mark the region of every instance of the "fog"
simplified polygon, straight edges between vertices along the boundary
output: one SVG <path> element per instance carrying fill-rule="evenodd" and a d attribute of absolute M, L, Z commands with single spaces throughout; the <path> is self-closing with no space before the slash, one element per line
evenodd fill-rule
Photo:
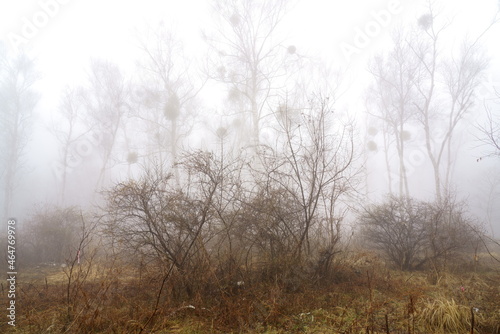
<path fill-rule="evenodd" d="M 79 1 L 42 0 L 0 3 L 0 100 L 2 148 L 0 166 L 2 222 L 14 216 L 21 225 L 41 206 L 78 206 L 93 212 L 105 205 L 101 193 L 119 183 L 142 176 L 145 170 L 158 162 L 176 178 L 176 187 L 189 187 L 189 177 L 173 165 L 188 153 L 200 150 L 231 158 L 261 154 L 259 148 L 280 148 L 280 112 L 285 109 L 286 118 L 299 124 L 310 100 L 328 98 L 336 118 L 326 129 L 333 138 L 348 127 L 353 135 L 352 192 L 338 204 L 347 209 L 345 225 L 356 230 L 356 211 L 369 203 L 377 203 L 391 193 L 432 201 L 449 195 L 462 202 L 490 235 L 500 235 L 500 152 L 492 139 L 497 139 L 500 123 L 500 27 L 497 0 L 433 1 L 430 14 L 428 1 L 357 1 L 352 3 L 322 0 L 285 2 L 285 8 L 269 7 L 269 16 L 254 14 L 262 20 L 249 29 L 244 6 L 238 14 L 224 1 Z M 425 68 L 412 65 L 433 63 L 430 58 L 417 58 L 432 38 L 438 36 L 435 89 L 427 123 L 423 122 L 425 95 L 401 102 L 395 78 L 411 80 L 408 97 L 430 87 L 429 77 L 425 77 Z M 397 45 L 398 31 L 401 38 L 399 60 L 409 71 L 396 73 L 396 60 L 390 56 Z M 403 119 L 396 114 L 400 103 L 408 103 Z M 254 157 L 256 170 L 265 170 Z M 275 14 L 280 20 L 268 19 Z"/>
<path fill-rule="evenodd" d="M 192 333 L 328 333 L 437 333 L 500 333 L 499 287 L 500 231 L 500 0 L 176 0 L 105 0 L 1 0 L 0 5 L 0 226 L 0 269 L 7 278 L 0 297 L 6 303 L 0 332 L 103 333 L 187 332 Z"/>

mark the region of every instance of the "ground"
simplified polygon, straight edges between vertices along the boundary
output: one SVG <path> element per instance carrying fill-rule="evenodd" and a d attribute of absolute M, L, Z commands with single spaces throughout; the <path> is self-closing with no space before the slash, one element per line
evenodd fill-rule
<path fill-rule="evenodd" d="M 359 254 L 337 264 L 332 276 L 320 282 L 301 282 L 292 287 L 283 282 L 261 282 L 253 284 L 246 282 L 234 289 L 215 292 L 194 293 L 190 298 L 177 294 L 167 283 L 161 295 L 157 298 L 162 279 L 148 271 L 137 272 L 134 268 L 109 263 L 74 266 L 46 265 L 19 270 L 16 291 L 16 327 L 9 326 L 5 318 L 0 325 L 1 333 L 142 333 L 182 333 L 469 333 L 473 322 L 474 333 L 500 333 L 500 269 L 492 265 L 465 265 L 441 271 L 430 270 L 411 272 L 403 272 L 391 268 L 377 258 L 366 254 Z M 1 304 L 8 305 L 7 292 L 3 282 Z"/>

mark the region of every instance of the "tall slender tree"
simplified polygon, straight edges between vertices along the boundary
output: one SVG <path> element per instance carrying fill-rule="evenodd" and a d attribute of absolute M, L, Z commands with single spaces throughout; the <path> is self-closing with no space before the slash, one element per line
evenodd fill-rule
<path fill-rule="evenodd" d="M 249 132 L 249 136 L 253 145 L 260 145 L 261 123 L 264 117 L 270 114 L 266 109 L 266 101 L 275 93 L 277 88 L 283 84 L 283 80 L 289 73 L 286 64 L 292 60 L 296 53 L 296 48 L 292 46 L 284 46 L 283 40 L 279 36 L 279 26 L 285 15 L 288 1 L 284 0 L 272 1 L 232 0 L 214 1 L 213 8 L 217 18 L 217 37 L 205 36 L 212 51 L 212 56 L 208 71 L 210 77 L 228 86 L 228 98 L 238 110 L 239 115 L 243 114 L 245 121 L 249 118 L 249 122 L 240 122 L 250 124 L 250 128 L 242 129 Z"/>
<path fill-rule="evenodd" d="M 15 190 L 19 183 L 20 172 L 26 171 L 26 163 L 24 156 L 31 134 L 31 126 L 33 119 L 33 112 L 38 99 L 34 89 L 38 76 L 35 70 L 34 63 L 27 55 L 23 54 L 11 57 L 7 53 L 0 50 L 0 141 L 1 148 L 0 153 L 0 176 L 3 182 L 3 192 L 4 198 L 3 213 L 4 217 L 11 215 Z"/>
<path fill-rule="evenodd" d="M 395 33 L 393 41 L 394 46 L 390 53 L 385 57 L 376 57 L 370 69 L 371 74 L 374 78 L 374 84 L 370 92 L 370 101 L 374 104 L 373 109 L 369 106 L 369 113 L 382 121 L 393 140 L 391 142 L 395 144 L 398 158 L 399 176 L 399 195 L 410 197 L 410 191 L 408 183 L 408 177 L 405 162 L 405 149 L 406 143 L 410 138 L 407 129 L 409 123 L 415 118 L 415 109 L 412 102 L 415 93 L 415 89 L 413 81 L 417 71 L 416 63 L 411 58 L 411 52 L 404 38 L 404 32 L 400 30 Z"/>
<path fill-rule="evenodd" d="M 418 22 L 419 34 L 411 40 L 409 44 L 413 54 L 416 58 L 419 69 L 414 81 L 415 88 L 418 92 L 417 97 L 413 103 L 417 110 L 420 126 L 425 136 L 425 145 L 429 159 L 433 168 L 436 200 L 441 201 L 446 193 L 450 191 L 451 173 L 453 162 L 452 150 L 458 126 L 473 107 L 475 102 L 475 91 L 478 87 L 487 63 L 477 46 L 478 39 L 472 42 L 464 41 L 457 56 L 447 56 L 442 50 L 443 36 L 450 25 L 438 23 L 438 16 L 433 11 L 432 4 L 428 5 L 428 13 L 421 16 Z"/>
<path fill-rule="evenodd" d="M 433 171 L 436 201 L 441 201 L 450 190 L 456 147 L 456 135 L 466 115 L 472 111 L 475 101 L 475 93 L 487 64 L 478 47 L 479 37 L 471 42 L 464 41 L 458 52 L 447 54 L 444 49 L 445 35 L 452 28 L 449 23 L 440 24 L 440 17 L 433 12 L 433 5 L 429 3 L 426 13 L 420 17 L 414 28 L 408 32 L 398 34 L 387 61 L 376 59 L 372 70 L 375 80 L 375 88 L 377 107 L 375 115 L 385 121 L 394 137 L 399 159 L 400 181 L 400 194 L 409 196 L 407 171 L 405 165 L 405 142 L 409 137 L 404 128 L 411 122 L 419 128 L 423 138 L 423 143 Z"/>
<path fill-rule="evenodd" d="M 140 70 L 139 90 L 141 95 L 138 101 L 140 105 L 135 115 L 143 120 L 150 131 L 153 135 L 147 140 L 154 143 L 152 153 L 162 161 L 164 157 L 162 155 L 163 151 L 169 152 L 177 186 L 179 186 L 179 173 L 176 167 L 181 139 L 186 137 L 193 127 L 195 111 L 195 100 L 206 80 L 195 81 L 193 74 L 194 69 L 188 56 L 185 52 L 182 44 L 171 31 L 167 30 L 164 24 L 160 24 L 151 34 L 140 40 L 140 48 L 144 58 L 139 62 Z"/>
<path fill-rule="evenodd" d="M 61 146 L 60 154 L 60 158 L 56 165 L 57 176 L 61 183 L 59 194 L 60 198 L 59 200 L 61 204 L 64 204 L 66 196 L 68 174 L 71 169 L 72 161 L 78 161 L 75 155 L 74 145 L 87 133 L 79 132 L 81 105 L 77 90 L 66 86 L 63 92 L 61 99 L 58 116 L 63 116 L 52 123 L 51 127 L 51 131 Z"/>
<path fill-rule="evenodd" d="M 107 172 L 114 160 L 113 154 L 117 148 L 117 144 L 122 134 L 123 125 L 126 120 L 126 116 L 130 109 L 129 92 L 129 84 L 118 66 L 108 61 L 93 59 L 91 63 L 87 84 L 82 93 L 86 115 L 87 127 L 103 135 L 100 145 L 100 149 L 102 161 L 96 185 L 98 187 L 103 186 L 107 176 Z"/>
<path fill-rule="evenodd" d="M 482 159 L 484 155 L 485 156 L 495 156 L 500 157 L 500 117 L 498 112 L 494 113 L 494 110 L 500 108 L 500 92 L 496 92 L 497 96 L 497 103 L 495 104 L 489 105 L 485 103 L 486 115 L 486 119 L 483 124 L 477 126 L 480 133 L 478 140 L 488 148 L 484 153 L 485 154 L 478 159 Z"/>

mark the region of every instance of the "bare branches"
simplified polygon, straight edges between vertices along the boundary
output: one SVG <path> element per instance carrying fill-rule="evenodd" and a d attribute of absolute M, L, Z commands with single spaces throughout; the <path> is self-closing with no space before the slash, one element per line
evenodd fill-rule
<path fill-rule="evenodd" d="M 476 127 L 482 135 L 476 136 L 477 140 L 483 144 L 481 145 L 489 148 L 478 160 L 478 161 L 486 157 L 495 156 L 500 156 L 500 117 L 496 117 L 491 109 L 491 107 L 484 103 L 484 107 L 486 111 L 486 121 L 482 124 L 477 125 Z M 500 94 L 497 95 L 500 97 Z"/>
<path fill-rule="evenodd" d="M 86 116 L 85 120 L 88 124 L 88 128 L 95 129 L 102 134 L 101 149 L 101 154 L 102 160 L 99 174 L 96 185 L 96 188 L 104 186 L 110 165 L 114 162 L 114 154 L 116 150 L 117 144 L 121 138 L 120 129 L 126 137 L 125 129 L 125 119 L 130 108 L 129 99 L 130 97 L 129 84 L 118 66 L 108 61 L 95 59 L 91 61 L 87 86 L 83 88 L 82 94 L 83 100 L 83 104 L 86 109 Z"/>
<path fill-rule="evenodd" d="M 260 123 L 265 114 L 264 108 L 267 100 L 277 86 L 277 81 L 280 77 L 285 75 L 284 66 L 288 55 L 284 50 L 281 39 L 277 39 L 278 27 L 285 13 L 287 2 L 282 0 L 273 2 L 240 0 L 215 1 L 213 8 L 219 20 L 218 31 L 218 38 L 205 37 L 213 51 L 210 67 L 207 71 L 209 77 L 229 85 L 229 96 L 233 103 L 240 103 L 244 110 L 250 114 L 251 120 L 251 137 L 254 145 L 258 145 L 260 141 Z"/>
<path fill-rule="evenodd" d="M 404 38 L 404 32 L 401 30 L 395 32 L 394 41 L 394 47 L 385 60 L 383 57 L 376 57 L 371 67 L 370 71 L 374 78 L 374 85 L 370 93 L 371 101 L 372 105 L 369 106 L 370 114 L 382 120 L 393 138 L 398 155 L 399 165 L 399 195 L 408 197 L 410 193 L 405 164 L 405 149 L 408 139 L 406 128 L 415 120 L 416 115 L 416 111 L 412 103 L 416 93 L 414 81 L 418 71 L 417 61 L 412 56 L 411 50 Z"/>
<path fill-rule="evenodd" d="M 419 125 L 424 135 L 422 144 L 425 148 L 434 173 L 435 198 L 440 201 L 450 189 L 452 167 L 455 159 L 455 135 L 460 124 L 474 106 L 475 94 L 487 65 L 486 59 L 478 47 L 479 36 L 475 41 L 463 43 L 458 56 L 445 53 L 443 35 L 450 29 L 451 23 L 436 13 L 431 2 L 428 2 L 428 12 L 420 17 L 417 25 L 412 32 L 396 31 L 393 48 L 389 53 L 386 60 L 381 57 L 376 58 L 371 68 L 371 72 L 374 78 L 374 87 L 371 92 L 376 110 L 370 113 L 383 121 L 391 131 L 399 158 L 399 193 L 409 197 L 409 193 L 405 161 L 405 148 L 408 144 L 409 133 L 406 129 L 412 125 Z M 391 164 L 387 163 L 389 169 Z"/>
<path fill-rule="evenodd" d="M 107 227 L 107 233 L 121 242 L 127 244 L 130 249 L 135 249 L 151 256 L 154 254 L 158 258 L 174 264 L 180 271 L 190 258 L 190 251 L 205 225 L 211 219 L 210 211 L 215 192 L 219 184 L 220 180 L 211 168 L 209 156 L 195 153 L 187 158 L 180 164 L 193 175 L 192 182 L 198 184 L 199 193 L 190 193 L 172 188 L 172 177 L 164 172 L 159 164 L 153 169 L 147 169 L 140 180 L 117 184 L 113 189 L 107 192 L 108 203 L 107 212 L 103 219 Z"/>
<path fill-rule="evenodd" d="M 298 108 L 300 115 L 294 115 L 293 107 L 285 104 L 281 105 L 276 115 L 280 129 L 280 135 L 273 155 L 263 155 L 263 177 L 266 185 L 271 184 L 278 186 L 279 191 L 287 193 L 286 197 L 295 202 L 298 226 L 287 229 L 291 231 L 297 230 L 297 243 L 294 247 L 293 253 L 299 256 L 303 254 L 307 256 L 311 254 L 312 250 L 310 246 L 310 233 L 320 221 L 334 222 L 338 217 L 334 217 L 335 210 L 339 204 L 338 200 L 340 196 L 352 190 L 349 183 L 353 180 L 355 173 L 353 169 L 354 152 L 352 127 L 348 124 L 342 124 L 335 116 L 332 104 L 328 98 L 317 97 L 310 99 L 308 107 Z M 336 240 L 332 234 L 330 241 Z"/>
<path fill-rule="evenodd" d="M 467 218 L 462 204 L 453 202 L 449 197 L 445 201 L 432 203 L 422 202 L 411 198 L 397 197 L 388 197 L 384 203 L 366 208 L 361 215 L 362 232 L 366 240 L 370 242 L 385 253 L 390 261 L 402 270 L 410 270 L 422 268 L 423 265 L 431 263 L 433 267 L 446 266 L 448 260 L 457 252 L 474 246 L 475 238 L 474 228 L 475 223 Z"/>
<path fill-rule="evenodd" d="M 31 135 L 31 129 L 32 113 L 37 102 L 38 98 L 33 89 L 33 87 L 37 80 L 38 76 L 35 70 L 33 61 L 23 54 L 11 58 L 6 54 L 0 54 L 0 109 L 2 113 L 0 120 L 0 162 L 0 177 L 3 182 L 4 197 L 3 216 L 6 218 L 11 212 L 15 190 L 17 186 L 19 173 L 25 166 L 23 159 L 28 141 Z"/>
<path fill-rule="evenodd" d="M 147 132 L 146 141 L 153 144 L 154 150 L 144 154 L 158 157 L 163 160 L 162 153 L 166 148 L 169 154 L 177 186 L 180 185 L 179 173 L 175 166 L 178 161 L 178 151 L 181 141 L 191 132 L 196 114 L 196 98 L 207 80 L 196 80 L 192 75 L 196 73 L 192 65 L 192 59 L 185 52 L 181 41 L 177 39 L 173 32 L 167 30 L 163 23 L 152 31 L 152 36 L 139 40 L 140 48 L 145 58 L 139 65 L 141 70 L 138 90 L 137 110 L 133 116 L 143 121 Z"/>

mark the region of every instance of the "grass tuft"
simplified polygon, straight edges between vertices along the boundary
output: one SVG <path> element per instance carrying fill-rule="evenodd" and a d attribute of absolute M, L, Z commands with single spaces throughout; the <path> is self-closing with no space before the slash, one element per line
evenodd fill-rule
<path fill-rule="evenodd" d="M 456 303 L 454 299 L 450 300 L 443 298 L 433 300 L 429 300 L 425 302 L 419 316 L 421 320 L 425 323 L 426 327 L 429 331 L 434 330 L 432 331 L 438 330 L 445 333 L 466 333 L 470 330 L 471 324 L 471 312 L 469 307 L 462 305 Z M 475 317 L 480 318 L 479 314 Z"/>

